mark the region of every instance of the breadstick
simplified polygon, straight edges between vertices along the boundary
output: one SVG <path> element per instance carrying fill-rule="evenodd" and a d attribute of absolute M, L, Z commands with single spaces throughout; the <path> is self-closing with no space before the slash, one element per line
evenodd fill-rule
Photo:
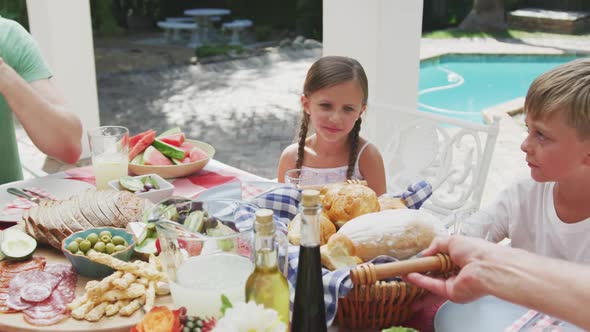
<path fill-rule="evenodd" d="M 146 301 L 145 299 L 144 312 L 149 312 L 153 307 L 155 302 L 156 290 L 156 280 L 150 280 L 148 284 L 148 288 L 145 294 Z M 149 264 L 156 269 L 157 269 L 156 261 L 156 257 L 152 254 L 149 258 Z"/>
<path fill-rule="evenodd" d="M 132 301 L 127 305 L 123 307 L 119 310 L 119 314 L 122 316 L 130 316 L 141 307 L 143 303 L 142 298 L 137 298 Z"/>
<path fill-rule="evenodd" d="M 105 309 L 105 315 L 109 317 L 114 315 L 119 312 L 120 309 L 129 304 L 129 300 L 123 299 L 125 300 L 120 300 L 112 304 L 107 305 Z"/>
<path fill-rule="evenodd" d="M 88 301 L 71 312 L 71 316 L 76 319 L 79 320 L 83 320 L 88 312 L 93 308 L 95 303 L 92 301 Z"/>
<path fill-rule="evenodd" d="M 102 302 L 85 315 L 85 317 L 84 317 L 87 321 L 94 322 L 98 321 L 104 315 L 106 307 L 110 303 L 106 302 Z"/>
<path fill-rule="evenodd" d="M 101 294 L 107 291 L 111 288 L 111 282 L 117 279 L 122 277 L 123 272 L 117 271 L 110 275 L 104 278 L 98 283 L 92 283 L 91 287 L 86 286 L 86 290 L 88 298 L 93 300 L 101 296 Z"/>
<path fill-rule="evenodd" d="M 67 308 L 73 311 L 74 310 L 78 308 L 83 304 L 87 302 L 88 300 L 87 294 L 86 293 L 83 295 L 75 298 L 71 303 L 67 304 Z"/>
<path fill-rule="evenodd" d="M 162 273 L 151 267 L 147 264 L 137 264 L 125 262 L 118 259 L 110 255 L 98 252 L 91 252 L 86 256 L 91 260 L 95 262 L 103 264 L 109 266 L 114 269 L 121 271 L 128 272 L 149 279 L 166 280 L 166 276 Z"/>
<path fill-rule="evenodd" d="M 145 288 L 143 285 L 134 283 L 128 288 L 124 290 L 116 289 L 111 289 L 104 293 L 100 297 L 100 302 L 114 302 L 119 300 L 128 299 L 134 299 L 141 296 L 145 293 Z"/>
<path fill-rule="evenodd" d="M 112 283 L 115 288 L 121 289 L 125 289 L 129 287 L 137 278 L 137 276 L 131 273 L 127 272 L 119 279 L 114 280 Z"/>

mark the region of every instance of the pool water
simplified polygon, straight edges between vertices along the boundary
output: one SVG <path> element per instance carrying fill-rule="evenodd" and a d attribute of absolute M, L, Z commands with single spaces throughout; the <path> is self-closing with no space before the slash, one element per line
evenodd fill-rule
<path fill-rule="evenodd" d="M 575 55 L 446 55 L 436 58 L 422 61 L 420 68 L 418 101 L 420 110 L 449 116 L 479 123 L 483 122 L 481 111 L 492 106 L 506 102 L 519 97 L 525 97 L 528 89 L 533 80 L 541 74 L 561 64 L 579 58 Z"/>

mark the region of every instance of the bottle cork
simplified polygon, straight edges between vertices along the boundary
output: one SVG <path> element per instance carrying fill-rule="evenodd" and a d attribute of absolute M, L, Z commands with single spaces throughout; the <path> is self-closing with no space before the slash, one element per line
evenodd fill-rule
<path fill-rule="evenodd" d="M 274 231 L 273 211 L 269 209 L 258 209 L 256 212 L 256 216 L 255 231 L 259 233 L 269 233 Z"/>
<path fill-rule="evenodd" d="M 319 191 L 317 190 L 307 189 L 302 191 L 302 199 L 301 204 L 306 207 L 311 207 L 315 206 L 319 204 Z"/>

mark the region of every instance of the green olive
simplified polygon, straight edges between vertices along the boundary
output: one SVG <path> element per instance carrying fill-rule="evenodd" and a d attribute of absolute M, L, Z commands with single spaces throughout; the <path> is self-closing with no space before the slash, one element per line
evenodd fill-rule
<path fill-rule="evenodd" d="M 67 247 L 67 250 L 74 254 L 79 251 L 79 247 L 78 242 L 74 241 L 71 241 Z"/>
<path fill-rule="evenodd" d="M 110 231 L 102 231 L 99 233 L 99 237 L 102 239 L 104 235 L 111 237 L 112 239 L 112 235 Z"/>
<path fill-rule="evenodd" d="M 118 245 L 124 245 L 126 241 L 125 240 L 123 237 L 119 236 L 114 236 L 111 241 L 112 241 L 113 244 Z"/>
<path fill-rule="evenodd" d="M 104 253 L 106 248 L 106 247 L 105 243 L 101 242 L 97 242 L 94 246 L 93 249 L 98 252 Z"/>
<path fill-rule="evenodd" d="M 125 250 L 128 247 L 126 247 L 122 245 L 116 245 L 114 249 L 114 252 L 117 252 Z"/>
<path fill-rule="evenodd" d="M 105 246 L 105 250 L 107 254 L 112 254 L 115 250 L 115 245 L 112 243 L 107 243 Z"/>
<path fill-rule="evenodd" d="M 95 253 L 97 252 L 93 249 L 89 249 L 86 253 L 86 255 L 89 255 L 91 253 Z"/>
<path fill-rule="evenodd" d="M 84 252 L 86 253 L 87 252 L 91 249 L 92 246 L 90 241 L 86 240 L 84 240 L 79 243 L 79 249 Z"/>
<path fill-rule="evenodd" d="M 98 242 L 99 238 L 97 234 L 95 233 L 90 233 L 86 238 L 86 240 L 90 241 L 91 245 L 93 246 Z"/>
<path fill-rule="evenodd" d="M 84 239 L 81 237 L 76 237 L 74 241 L 78 243 L 82 242 Z"/>
<path fill-rule="evenodd" d="M 102 242 L 106 244 L 111 242 L 111 238 L 112 239 L 110 235 L 102 235 L 100 238 Z"/>
<path fill-rule="evenodd" d="M 85 255 L 84 252 L 80 251 L 78 251 L 74 254 L 79 255 L 85 256 L 83 255 Z"/>

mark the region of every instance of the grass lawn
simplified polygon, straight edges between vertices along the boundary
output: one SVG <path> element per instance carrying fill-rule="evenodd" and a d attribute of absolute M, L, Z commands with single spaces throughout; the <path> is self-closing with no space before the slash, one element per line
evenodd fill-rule
<path fill-rule="evenodd" d="M 454 28 L 452 29 L 441 30 L 424 33 L 421 37 L 426 38 L 438 39 L 461 38 L 483 38 L 506 39 L 542 38 L 562 38 L 581 39 L 590 39 L 590 34 L 578 35 L 552 34 L 553 33 L 536 32 L 517 30 L 508 30 L 494 33 L 480 32 L 467 32 Z"/>

